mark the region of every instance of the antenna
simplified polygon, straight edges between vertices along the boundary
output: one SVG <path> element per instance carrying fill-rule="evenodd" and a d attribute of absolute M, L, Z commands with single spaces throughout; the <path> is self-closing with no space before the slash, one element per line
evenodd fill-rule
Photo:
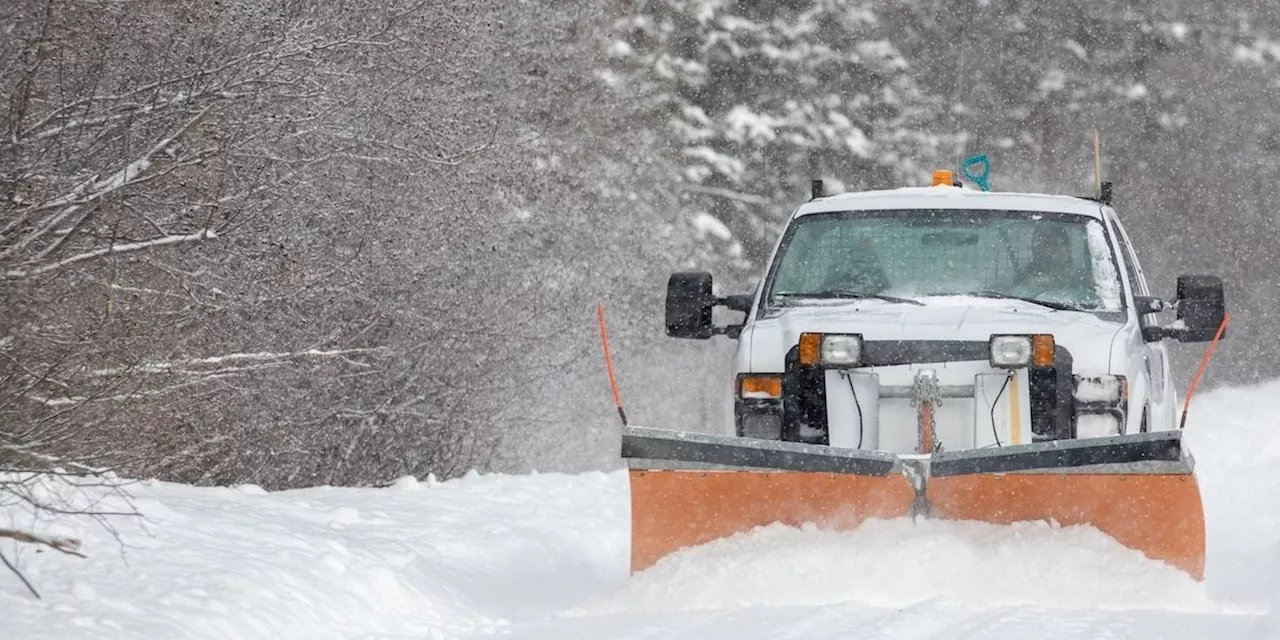
<path fill-rule="evenodd" d="M 1099 198 L 1103 198 L 1102 187 L 1101 162 L 1100 143 L 1100 138 L 1096 125 L 1093 129 L 1094 155 L 1095 191 Z"/>
<path fill-rule="evenodd" d="M 1100 137 L 1097 128 L 1093 127 L 1094 157 L 1095 195 L 1087 199 L 1096 201 L 1102 204 L 1110 206 L 1112 201 L 1113 193 L 1113 186 L 1111 181 L 1102 181 L 1101 152 Z"/>

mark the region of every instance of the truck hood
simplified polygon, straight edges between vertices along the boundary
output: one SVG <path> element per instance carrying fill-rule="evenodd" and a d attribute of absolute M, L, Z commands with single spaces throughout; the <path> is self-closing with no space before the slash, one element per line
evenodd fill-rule
<path fill-rule="evenodd" d="M 994 333 L 1051 333 L 1056 343 L 1071 351 L 1076 370 L 1108 371 L 1112 343 L 1122 326 L 1120 322 L 1103 319 L 1092 313 L 1054 310 L 1021 301 L 965 298 L 956 300 L 931 298 L 922 306 L 873 300 L 835 301 L 785 308 L 763 319 L 755 320 L 745 336 L 749 336 L 753 370 L 781 370 L 786 352 L 799 341 L 800 333 L 807 332 L 860 333 L 866 340 L 949 340 L 986 341 Z"/>

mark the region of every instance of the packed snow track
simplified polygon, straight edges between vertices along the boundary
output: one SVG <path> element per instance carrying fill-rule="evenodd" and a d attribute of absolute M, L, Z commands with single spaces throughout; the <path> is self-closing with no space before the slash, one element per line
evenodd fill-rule
<path fill-rule="evenodd" d="M 1058 528 L 1040 524 L 1000 527 L 975 522 L 873 521 L 850 533 L 771 527 L 672 555 L 645 573 L 628 576 L 628 496 L 624 472 L 575 475 L 475 476 L 442 483 L 407 478 L 386 489 L 317 489 L 270 493 L 251 487 L 209 489 L 143 481 L 128 490 L 147 519 L 115 521 L 123 546 L 95 523 L 66 518 L 44 523 L 15 511 L 12 525 L 83 537 L 87 560 L 3 544 L 43 596 L 36 600 L 9 574 L 0 578 L 0 611 L 6 640 L 106 638 L 436 639 L 502 636 L 515 639 L 616 638 L 766 638 L 1127 639 L 1280 638 L 1280 510 L 1271 506 L 1280 491 L 1280 382 L 1207 394 L 1194 403 L 1186 440 L 1196 458 L 1208 526 L 1207 579 L 1202 583 L 1120 545 L 1091 528 Z M 88 487 L 71 499 L 117 501 Z"/>

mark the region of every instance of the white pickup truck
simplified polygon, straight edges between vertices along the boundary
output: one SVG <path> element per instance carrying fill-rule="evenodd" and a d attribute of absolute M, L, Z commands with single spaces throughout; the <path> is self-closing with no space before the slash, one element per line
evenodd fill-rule
<path fill-rule="evenodd" d="M 814 197 L 793 212 L 753 293 L 718 298 L 708 272 L 682 272 L 670 276 L 666 304 L 666 327 L 669 336 L 694 339 L 723 335 L 737 339 L 734 430 L 738 436 L 912 454 L 1177 429 L 1179 409 L 1164 340 L 1208 341 L 1218 334 L 1225 312 L 1222 282 L 1214 276 L 1181 276 L 1174 301 L 1153 297 L 1130 241 L 1107 195 L 1097 198 L 979 191 L 943 181 L 936 185 L 823 196 L 816 181 Z M 716 326 L 711 312 L 720 305 L 746 314 L 740 324 Z M 1159 313 L 1174 309 L 1176 321 L 1161 325 Z"/>

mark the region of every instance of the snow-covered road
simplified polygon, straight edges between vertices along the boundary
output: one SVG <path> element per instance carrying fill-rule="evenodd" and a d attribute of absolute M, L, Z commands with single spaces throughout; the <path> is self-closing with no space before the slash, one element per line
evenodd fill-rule
<path fill-rule="evenodd" d="M 1280 613 L 1270 614 L 1280 596 L 1280 471 L 1280 387 L 1278 383 L 1209 393 L 1194 404 L 1188 433 L 1206 505 L 1209 551 L 1205 583 L 1144 558 L 1090 529 L 1029 524 L 1002 528 L 979 523 L 875 521 L 854 532 L 838 533 L 773 527 L 673 556 L 643 574 L 627 576 L 628 499 L 625 473 L 471 477 L 444 483 L 406 479 L 386 490 L 324 488 L 268 494 L 252 487 L 213 489 L 147 482 L 129 488 L 147 521 L 116 520 L 125 549 L 95 524 L 70 520 L 39 524 L 17 515 L 16 525 L 83 536 L 88 560 L 21 549 L 20 564 L 45 597 L 37 601 L 12 577 L 0 574 L 0 636 L 7 640 L 103 638 L 362 638 L 459 638 L 498 635 L 514 639 L 705 638 L 987 638 L 1280 639 Z"/>

